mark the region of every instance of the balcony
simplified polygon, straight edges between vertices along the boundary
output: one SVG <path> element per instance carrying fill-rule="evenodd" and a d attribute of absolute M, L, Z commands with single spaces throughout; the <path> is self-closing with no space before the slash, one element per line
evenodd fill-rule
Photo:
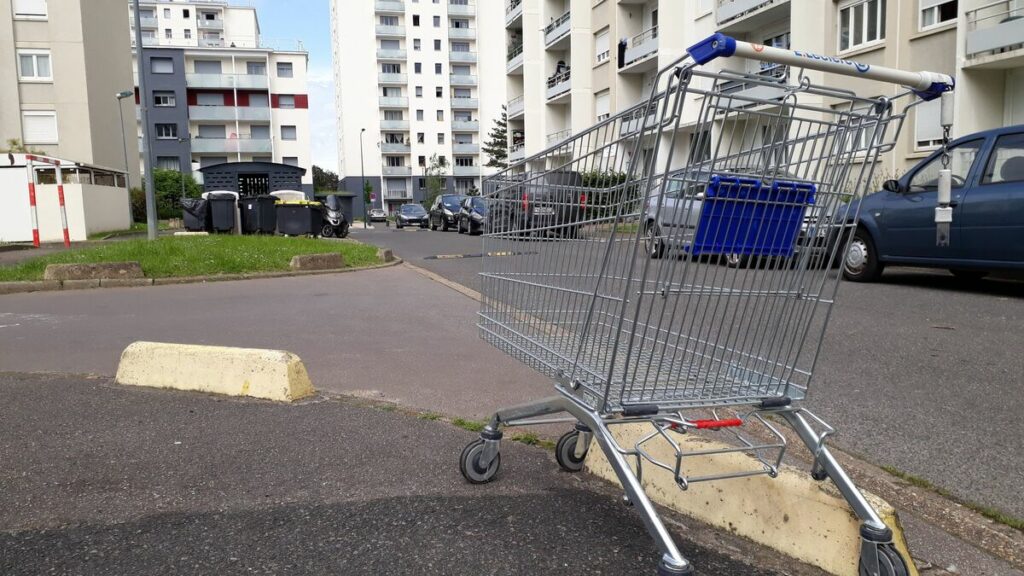
<path fill-rule="evenodd" d="M 407 75 L 402 73 L 382 73 L 378 73 L 378 84 L 387 85 L 403 85 L 407 84 Z"/>
<path fill-rule="evenodd" d="M 148 36 L 143 36 L 142 39 L 143 46 L 159 46 L 159 39 L 154 36 L 146 37 Z M 136 41 L 133 35 L 131 42 L 132 47 L 136 47 Z"/>
<path fill-rule="evenodd" d="M 268 80 L 266 75 L 254 74 L 185 74 L 186 84 L 188 88 L 227 88 L 254 89 L 266 90 L 268 87 Z"/>
<path fill-rule="evenodd" d="M 460 143 L 456 142 L 452 144 L 452 148 L 453 154 L 479 154 L 479 143 Z"/>
<path fill-rule="evenodd" d="M 378 60 L 385 60 L 406 61 L 406 50 L 402 49 L 378 49 L 376 53 Z"/>
<path fill-rule="evenodd" d="M 451 100 L 451 108 L 461 110 L 474 110 L 479 108 L 478 99 L 467 97 L 453 97 Z"/>
<path fill-rule="evenodd" d="M 198 45 L 201 47 L 217 48 L 224 47 L 225 44 L 223 38 L 198 38 Z"/>
<path fill-rule="evenodd" d="M 507 3 L 506 8 L 505 19 L 506 27 L 512 27 L 517 25 L 521 27 L 521 19 L 523 11 L 523 0 L 511 0 Z"/>
<path fill-rule="evenodd" d="M 479 176 L 480 172 L 480 166 L 464 166 L 454 165 L 452 168 L 453 176 L 460 177 L 474 177 Z"/>
<path fill-rule="evenodd" d="M 379 96 L 379 106 L 382 108 L 408 108 L 408 97 L 393 97 Z"/>
<path fill-rule="evenodd" d="M 475 75 L 457 74 L 450 74 L 450 86 L 477 86 L 477 78 Z"/>
<path fill-rule="evenodd" d="M 1013 2 L 1005 0 L 991 3 L 965 13 L 967 28 L 965 58 L 965 68 L 1012 68 L 1024 66 L 1024 6 L 1013 8 Z"/>
<path fill-rule="evenodd" d="M 506 70 L 507 74 L 516 74 L 521 75 L 524 61 L 523 46 L 521 43 L 510 47 L 507 54 L 507 63 Z"/>
<path fill-rule="evenodd" d="M 375 0 L 375 11 L 378 13 L 393 14 L 397 13 L 402 15 L 405 11 L 405 4 L 403 0 Z"/>
<path fill-rule="evenodd" d="M 448 16 L 472 16 L 476 14 L 475 6 L 466 1 L 451 0 L 448 5 Z"/>
<path fill-rule="evenodd" d="M 211 19 L 197 18 L 197 27 L 199 30 L 214 31 L 222 31 L 224 28 L 224 21 L 220 19 Z"/>
<path fill-rule="evenodd" d="M 476 38 L 475 28 L 467 28 L 463 27 L 455 28 L 449 28 L 449 39 L 454 40 L 472 40 Z"/>
<path fill-rule="evenodd" d="M 403 176 L 407 177 L 412 175 L 412 168 L 409 166 L 386 166 L 386 165 L 382 167 L 382 176 Z"/>
<path fill-rule="evenodd" d="M 519 117 L 524 113 L 525 109 L 524 96 L 518 96 L 509 101 L 507 105 L 507 117 L 510 119 Z"/>
<path fill-rule="evenodd" d="M 383 194 L 384 200 L 409 200 L 413 198 L 412 190 L 402 189 L 399 190 L 385 190 Z"/>
<path fill-rule="evenodd" d="M 525 142 L 516 142 L 511 145 L 509 149 L 508 156 L 509 161 L 513 163 L 523 161 L 525 158 Z"/>
<path fill-rule="evenodd" d="M 552 49 L 561 45 L 563 39 L 568 40 L 570 29 L 570 12 L 567 11 L 545 27 L 545 44 L 547 48 Z"/>
<path fill-rule="evenodd" d="M 381 142 L 381 152 L 387 154 L 407 154 L 411 153 L 411 147 L 409 143 L 403 142 Z"/>
<path fill-rule="evenodd" d="M 620 73 L 644 73 L 656 67 L 657 63 L 658 43 L 658 27 L 655 26 L 631 38 L 625 52 Z"/>
<path fill-rule="evenodd" d="M 406 30 L 404 26 L 394 25 L 384 25 L 378 24 L 375 28 L 377 37 L 404 38 L 406 34 Z"/>
<path fill-rule="evenodd" d="M 654 127 L 657 123 L 658 102 L 653 102 L 649 108 L 646 103 L 635 108 L 621 120 L 620 127 L 620 136 L 623 137 L 633 135 L 637 133 L 642 129 Z"/>
<path fill-rule="evenodd" d="M 546 140 L 548 147 L 556 147 L 558 144 L 567 140 L 572 136 L 572 129 L 565 129 L 560 131 L 553 133 L 547 135 Z"/>
<path fill-rule="evenodd" d="M 140 19 L 140 23 L 141 29 L 154 29 L 158 28 L 158 22 L 155 16 L 151 17 L 142 16 Z M 131 23 L 134 24 L 134 18 L 132 18 Z"/>
<path fill-rule="evenodd" d="M 451 128 L 453 132 L 477 132 L 479 129 L 479 122 L 475 120 L 453 120 L 451 124 Z"/>
<path fill-rule="evenodd" d="M 208 106 L 201 105 L 197 106 L 189 106 L 188 111 L 189 119 L 195 121 L 232 121 L 236 120 L 245 121 L 262 121 L 269 122 L 271 119 L 271 108 L 267 107 L 256 107 L 214 106 Z"/>
<path fill-rule="evenodd" d="M 738 33 L 753 32 L 775 21 L 788 16 L 790 8 L 790 0 L 717 0 L 716 11 L 716 21 L 722 33 Z"/>
<path fill-rule="evenodd" d="M 205 138 L 197 137 L 191 139 L 191 152 L 196 153 L 254 153 L 269 154 L 272 150 L 271 139 L 247 138 Z"/>
<path fill-rule="evenodd" d="M 570 70 L 567 66 L 563 71 L 550 76 L 547 81 L 547 90 L 546 94 L 549 102 L 562 96 L 568 96 L 571 88 L 571 74 Z"/>
<path fill-rule="evenodd" d="M 408 131 L 410 124 L 408 120 L 392 120 L 382 119 L 380 122 L 380 129 L 383 131 Z"/>
<path fill-rule="evenodd" d="M 470 51 L 451 51 L 449 54 L 449 61 L 452 63 L 467 63 L 472 64 L 477 62 L 477 53 Z"/>

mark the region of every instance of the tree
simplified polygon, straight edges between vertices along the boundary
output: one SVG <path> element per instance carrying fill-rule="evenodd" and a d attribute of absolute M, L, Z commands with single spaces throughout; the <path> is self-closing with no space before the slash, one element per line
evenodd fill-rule
<path fill-rule="evenodd" d="M 323 169 L 316 165 L 312 165 L 314 190 L 318 192 L 322 191 L 331 193 L 339 191 L 339 177 L 335 172 Z"/>
<path fill-rule="evenodd" d="M 34 154 L 45 155 L 44 151 L 28 147 L 22 143 L 18 138 L 6 139 L 7 149 L 2 150 L 2 152 L 10 153 L 29 154 Z"/>
<path fill-rule="evenodd" d="M 489 157 L 489 161 L 484 166 L 504 169 L 508 167 L 507 120 L 507 113 L 505 105 L 502 105 L 502 111 L 500 117 L 495 119 L 493 127 L 488 135 L 488 140 L 483 146 L 483 150 Z"/>
<path fill-rule="evenodd" d="M 443 157 L 433 154 L 430 159 L 426 171 L 427 196 L 425 199 L 427 206 L 431 206 L 438 195 L 444 191 L 445 185 L 445 177 L 448 165 L 447 160 Z"/>

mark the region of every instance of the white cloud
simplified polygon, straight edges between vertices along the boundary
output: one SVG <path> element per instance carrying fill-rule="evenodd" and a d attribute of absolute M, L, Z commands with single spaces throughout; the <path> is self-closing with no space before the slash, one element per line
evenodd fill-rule
<path fill-rule="evenodd" d="M 308 71 L 307 78 L 309 97 L 309 111 L 311 135 L 312 163 L 323 168 L 337 172 L 338 165 L 336 119 L 334 105 L 334 89 L 333 74 L 329 71 L 320 70 L 312 68 Z"/>

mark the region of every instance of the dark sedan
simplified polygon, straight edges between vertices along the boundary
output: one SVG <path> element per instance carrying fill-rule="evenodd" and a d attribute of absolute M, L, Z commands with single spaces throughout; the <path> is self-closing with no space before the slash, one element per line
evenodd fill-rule
<path fill-rule="evenodd" d="M 427 228 L 429 221 L 429 216 L 425 209 L 420 204 L 405 204 L 400 207 L 395 217 L 396 228 L 400 229 L 406 226 L 412 226 L 417 225 L 422 228 Z"/>
<path fill-rule="evenodd" d="M 459 234 L 466 233 L 473 235 L 482 233 L 488 217 L 488 210 L 486 201 L 482 198 L 478 196 L 472 196 L 463 200 L 459 214 L 458 227 Z"/>
<path fill-rule="evenodd" d="M 445 231 L 457 226 L 458 217 L 461 207 L 461 203 L 465 196 L 454 194 L 442 194 L 435 199 L 430 209 L 430 226 L 432 230 L 436 230 L 440 228 Z"/>

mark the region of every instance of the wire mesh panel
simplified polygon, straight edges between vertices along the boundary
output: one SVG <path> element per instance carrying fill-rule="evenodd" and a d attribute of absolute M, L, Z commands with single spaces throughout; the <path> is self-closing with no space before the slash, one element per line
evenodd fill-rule
<path fill-rule="evenodd" d="M 648 101 L 606 120 L 483 182 L 490 213 L 484 248 L 505 256 L 485 259 L 479 324 L 483 337 L 501 349 L 570 386 L 592 408 L 609 412 L 647 404 L 665 408 L 746 403 L 784 396 L 799 400 L 806 393 L 837 285 L 836 263 L 857 216 L 849 201 L 868 189 L 877 155 L 891 147 L 907 111 L 895 112 L 891 100 L 864 98 L 785 77 L 704 71 L 689 64 L 661 71 Z"/>

